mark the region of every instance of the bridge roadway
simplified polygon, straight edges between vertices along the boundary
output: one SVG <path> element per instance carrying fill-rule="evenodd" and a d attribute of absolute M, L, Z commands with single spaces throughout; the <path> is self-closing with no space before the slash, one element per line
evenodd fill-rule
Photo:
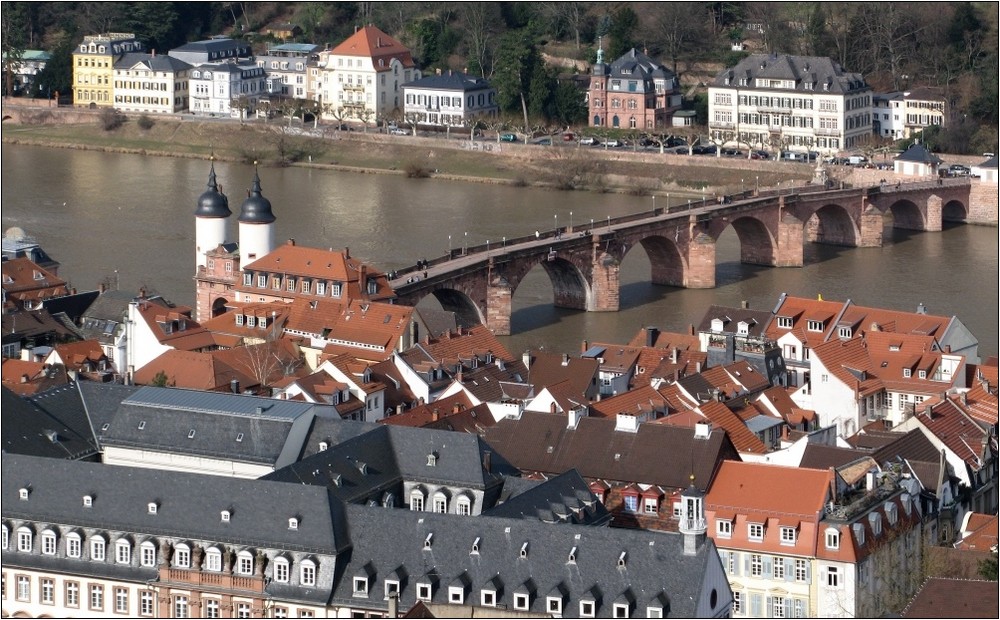
<path fill-rule="evenodd" d="M 943 219 L 965 219 L 969 208 L 970 179 L 960 178 L 855 188 L 826 189 L 810 186 L 738 194 L 636 213 L 573 227 L 567 226 L 501 242 L 454 249 L 447 255 L 390 273 L 390 282 L 400 303 L 415 305 L 425 296 L 432 293 L 446 310 L 457 312 L 463 324 L 484 323 L 499 335 L 509 335 L 512 292 L 531 269 L 540 263 L 552 280 L 555 305 L 591 311 L 618 311 L 619 302 L 618 267 L 630 249 L 641 244 L 650 258 L 652 283 L 693 288 L 715 287 L 715 241 L 732 225 L 741 243 L 741 262 L 769 266 L 802 266 L 805 241 L 857 247 L 881 247 L 884 215 L 892 213 L 894 227 L 939 232 Z"/>

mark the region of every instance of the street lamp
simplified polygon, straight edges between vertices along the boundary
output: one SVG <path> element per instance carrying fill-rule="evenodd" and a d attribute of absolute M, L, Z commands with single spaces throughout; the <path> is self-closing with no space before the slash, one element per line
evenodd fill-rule
<path fill-rule="evenodd" d="M 554 233 L 558 235 L 558 215 L 554 213 Z"/>
<path fill-rule="evenodd" d="M 607 224 L 609 231 L 610 229 L 610 216 L 608 216 L 607 219 Z"/>
<path fill-rule="evenodd" d="M 464 234 L 464 241 L 463 254 L 467 254 L 468 240 L 468 235 L 467 230 Z"/>
<path fill-rule="evenodd" d="M 448 236 L 448 252 L 449 258 L 451 258 L 452 250 L 452 236 L 450 233 Z"/>
<path fill-rule="evenodd" d="M 755 176 L 755 195 L 759 194 L 759 176 Z"/>
<path fill-rule="evenodd" d="M 569 212 L 570 216 L 570 223 L 569 232 L 572 232 L 573 228 L 573 212 L 571 211 Z"/>
<path fill-rule="evenodd" d="M 502 247 L 505 251 L 506 236 L 502 237 Z"/>
<path fill-rule="evenodd" d="M 654 217 L 656 214 L 656 196 L 654 193 L 652 196 L 653 212 Z"/>
<path fill-rule="evenodd" d="M 744 179 L 741 178 L 741 197 L 744 192 Z"/>

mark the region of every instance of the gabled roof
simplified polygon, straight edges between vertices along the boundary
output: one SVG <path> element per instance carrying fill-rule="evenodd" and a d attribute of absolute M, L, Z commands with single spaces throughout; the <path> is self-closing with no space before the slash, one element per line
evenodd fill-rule
<path fill-rule="evenodd" d="M 616 420 L 585 417 L 579 420 L 575 429 L 567 428 L 567 418 L 563 415 L 542 414 L 524 411 L 518 419 L 503 419 L 485 433 L 486 440 L 511 463 L 522 471 L 558 474 L 575 468 L 586 478 L 625 482 L 640 482 L 678 489 L 688 488 L 692 472 L 700 488 L 709 485 L 720 460 L 738 458 L 738 453 L 725 433 L 720 430 L 713 431 L 707 439 L 696 438 L 693 430 L 654 424 L 640 424 L 635 432 L 615 431 Z"/>
<path fill-rule="evenodd" d="M 67 294 L 66 282 L 24 256 L 2 261 L 2 287 L 8 300 L 12 297 L 18 299 L 40 299 Z"/>
<path fill-rule="evenodd" d="M 724 428 L 737 450 L 742 453 L 763 454 L 768 451 L 763 443 L 746 424 L 723 403 L 715 401 L 710 401 L 700 405 L 699 410 L 714 426 Z M 781 419 L 774 419 L 774 423 L 780 423 Z"/>
<path fill-rule="evenodd" d="M 713 331 L 712 324 L 715 319 L 722 320 L 722 332 L 736 334 L 741 323 L 747 324 L 747 335 L 757 337 L 762 336 L 772 316 L 771 311 L 761 310 L 752 310 L 748 308 L 740 308 L 716 305 L 712 305 L 706 311 L 697 327 L 698 332 L 708 333 Z"/>
<path fill-rule="evenodd" d="M 485 325 L 477 325 L 470 328 L 460 328 L 454 333 L 450 331 L 440 337 L 425 339 L 415 346 L 427 355 L 430 359 L 440 363 L 454 364 L 462 360 L 470 360 L 474 358 L 485 358 L 487 354 L 491 354 L 493 358 L 509 362 L 515 359 L 490 330 Z"/>
<path fill-rule="evenodd" d="M 378 28 L 372 25 L 365 25 L 332 50 L 331 55 L 348 56 L 359 56 L 372 59 L 376 71 L 387 71 L 391 69 L 390 64 L 393 59 L 398 60 L 405 69 L 416 66 L 409 50 L 401 43 Z M 380 58 L 383 62 L 379 63 Z"/>
<path fill-rule="evenodd" d="M 241 389 L 251 388 L 259 385 L 259 381 L 251 376 L 248 371 L 242 371 L 234 368 L 220 359 L 218 351 L 202 353 L 170 349 L 152 360 L 134 373 L 134 383 L 138 385 L 152 385 L 160 373 L 164 373 L 167 386 L 181 388 L 206 391 L 211 390 L 229 390 L 233 380 L 237 381 Z"/>
<path fill-rule="evenodd" d="M 744 513 L 752 513 L 771 516 L 788 515 L 818 521 L 830 496 L 832 475 L 829 471 L 756 463 L 724 461 L 721 466 L 705 498 L 706 509 L 722 509 Z"/>
<path fill-rule="evenodd" d="M 180 59 L 164 54 L 128 53 L 117 60 L 114 64 L 115 70 L 126 70 L 141 69 L 155 72 L 174 73 L 191 69 L 192 65 Z"/>
<path fill-rule="evenodd" d="M 193 351 L 210 347 L 215 344 L 211 334 L 191 317 L 191 308 L 173 304 L 158 296 L 153 297 L 140 297 L 134 304 L 136 312 L 160 344 L 179 350 Z"/>
<path fill-rule="evenodd" d="M 72 370 L 79 371 L 83 369 L 84 365 L 89 362 L 95 365 L 103 360 L 106 362 L 107 358 L 100 344 L 97 340 L 83 340 L 78 342 L 56 344 L 53 351 L 59 358 L 68 370 Z"/>
<path fill-rule="evenodd" d="M 590 387 L 593 379 L 597 376 L 598 364 L 595 359 L 553 354 L 542 351 L 526 351 L 522 359 L 527 359 L 527 373 L 524 378 L 535 386 L 536 393 L 547 387 L 565 382 L 561 389 L 565 392 L 575 398 L 582 399 Z"/>
<path fill-rule="evenodd" d="M 648 384 L 592 403 L 590 407 L 593 413 L 601 417 L 614 419 L 617 414 L 622 413 L 638 415 L 647 415 L 649 420 L 653 420 L 671 413 L 669 400 Z"/>
<path fill-rule="evenodd" d="M 966 414 L 950 400 L 934 403 L 925 403 L 922 410 L 918 409 L 912 419 L 917 421 L 944 444 L 974 472 L 978 471 L 986 464 L 981 460 L 984 455 L 987 443 L 990 438 L 988 431 Z"/>

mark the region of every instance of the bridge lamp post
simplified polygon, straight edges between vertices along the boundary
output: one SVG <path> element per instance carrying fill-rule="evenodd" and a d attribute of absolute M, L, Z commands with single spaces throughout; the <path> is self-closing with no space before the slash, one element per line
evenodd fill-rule
<path fill-rule="evenodd" d="M 741 178 L 741 196 L 744 192 L 744 179 Z"/>
<path fill-rule="evenodd" d="M 755 176 L 755 195 L 759 194 L 759 176 Z"/>
<path fill-rule="evenodd" d="M 554 233 L 558 234 L 558 215 L 554 213 Z"/>
<path fill-rule="evenodd" d="M 502 237 L 502 248 L 505 252 L 505 250 L 506 236 Z"/>
<path fill-rule="evenodd" d="M 594 226 L 594 218 L 591 218 L 590 223 L 590 230 L 591 234 L 593 234 Z"/>
<path fill-rule="evenodd" d="M 570 211 L 570 223 L 569 232 L 572 233 L 573 227 L 573 213 L 574 212 Z"/>
<path fill-rule="evenodd" d="M 607 223 L 608 229 L 610 232 L 610 216 L 607 217 Z"/>
<path fill-rule="evenodd" d="M 655 216 L 656 208 L 656 196 L 654 193 L 652 196 L 653 211 L 653 215 Z"/>
<path fill-rule="evenodd" d="M 452 248 L 452 235 L 448 234 L 448 252 L 449 258 L 451 258 Z"/>
<path fill-rule="evenodd" d="M 468 240 L 468 235 L 467 230 L 464 234 L 464 241 L 463 254 L 467 254 Z"/>

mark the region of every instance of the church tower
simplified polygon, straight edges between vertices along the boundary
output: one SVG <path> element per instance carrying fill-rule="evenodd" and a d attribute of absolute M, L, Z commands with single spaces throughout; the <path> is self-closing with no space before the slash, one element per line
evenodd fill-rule
<path fill-rule="evenodd" d="M 196 271 L 206 266 L 206 253 L 225 243 L 228 232 L 228 218 L 232 214 L 228 204 L 228 198 L 218 189 L 213 161 L 211 168 L 206 191 L 199 197 L 197 207 L 194 213 L 196 217 Z"/>
<path fill-rule="evenodd" d="M 272 211 L 270 201 L 263 197 L 261 189 L 259 175 L 255 166 L 255 174 L 252 187 L 247 198 L 242 204 L 239 218 L 239 242 L 241 263 L 244 267 L 256 260 L 263 257 L 272 251 L 274 247 L 274 223 L 276 219 Z"/>

